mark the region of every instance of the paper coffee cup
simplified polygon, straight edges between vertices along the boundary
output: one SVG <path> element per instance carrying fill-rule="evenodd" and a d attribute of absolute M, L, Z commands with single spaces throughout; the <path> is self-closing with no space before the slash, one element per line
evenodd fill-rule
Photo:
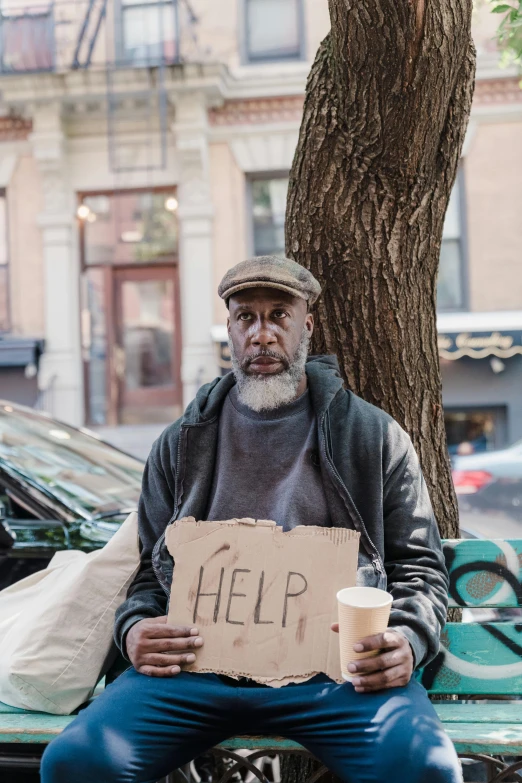
<path fill-rule="evenodd" d="M 359 659 L 377 655 L 379 651 L 358 653 L 353 650 L 354 645 L 365 637 L 384 632 L 388 626 L 390 611 L 393 598 L 391 594 L 381 589 L 370 587 L 353 587 L 341 589 L 337 594 L 339 625 L 339 637 L 342 678 L 348 681 L 357 675 L 348 671 L 348 665 L 352 662 Z"/>

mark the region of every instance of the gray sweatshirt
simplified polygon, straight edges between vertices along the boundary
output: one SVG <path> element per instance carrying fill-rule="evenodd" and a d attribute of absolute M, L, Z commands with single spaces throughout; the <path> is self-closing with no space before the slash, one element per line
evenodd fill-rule
<path fill-rule="evenodd" d="M 319 464 L 317 425 L 308 390 L 292 403 L 271 411 L 254 412 L 239 401 L 236 385 L 230 391 L 224 403 L 220 418 L 216 461 L 208 511 L 204 519 L 221 520 L 246 517 L 274 520 L 286 530 L 299 525 L 330 526 L 330 517 Z"/>

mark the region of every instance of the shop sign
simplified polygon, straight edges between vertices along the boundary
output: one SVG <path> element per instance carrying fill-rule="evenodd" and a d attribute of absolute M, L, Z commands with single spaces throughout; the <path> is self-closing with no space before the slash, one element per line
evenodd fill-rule
<path fill-rule="evenodd" d="M 494 356 L 504 359 L 510 358 L 518 354 L 522 356 L 522 330 L 510 331 L 467 332 L 455 333 L 439 333 L 438 338 L 439 357 L 451 360 L 456 360 L 465 356 L 476 359 L 481 359 L 490 356 Z"/>

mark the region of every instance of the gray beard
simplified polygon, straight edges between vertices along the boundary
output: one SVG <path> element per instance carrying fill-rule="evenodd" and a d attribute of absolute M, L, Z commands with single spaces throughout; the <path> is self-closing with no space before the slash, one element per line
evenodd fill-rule
<path fill-rule="evenodd" d="M 236 356 L 231 340 L 229 338 L 229 343 L 233 372 L 236 379 L 239 399 L 244 405 L 257 412 L 276 409 L 293 401 L 296 397 L 298 387 L 303 377 L 309 349 L 310 337 L 308 330 L 304 327 L 300 342 L 293 359 L 288 368 L 274 375 L 265 376 L 248 374 L 241 366 Z"/>

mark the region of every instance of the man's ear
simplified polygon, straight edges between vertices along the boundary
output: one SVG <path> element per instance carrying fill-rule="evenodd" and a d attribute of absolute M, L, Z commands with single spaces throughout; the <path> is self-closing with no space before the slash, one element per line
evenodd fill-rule
<path fill-rule="evenodd" d="M 314 327 L 314 318 L 312 314 L 308 313 L 306 316 L 305 323 L 305 327 L 308 331 L 310 335 L 310 337 L 313 333 Z"/>
<path fill-rule="evenodd" d="M 227 316 L 227 324 L 226 322 L 227 327 L 227 331 L 230 336 L 230 318 L 231 317 Z"/>

